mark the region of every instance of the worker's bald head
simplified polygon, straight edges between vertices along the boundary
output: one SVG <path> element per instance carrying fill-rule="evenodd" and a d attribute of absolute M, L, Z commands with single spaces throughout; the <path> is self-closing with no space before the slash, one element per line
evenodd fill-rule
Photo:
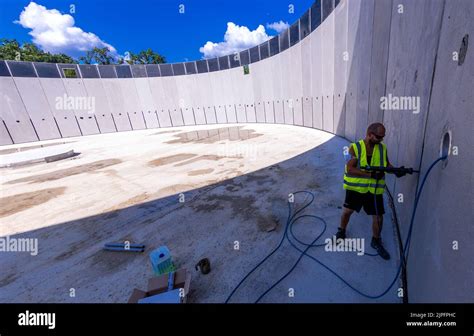
<path fill-rule="evenodd" d="M 385 128 L 383 124 L 378 122 L 377 122 L 369 125 L 367 129 L 367 135 L 372 133 L 379 134 L 383 132 L 384 134 L 385 132 Z"/>
<path fill-rule="evenodd" d="M 372 144 L 377 144 L 381 142 L 385 136 L 385 129 L 384 124 L 376 122 L 378 123 L 373 123 L 369 125 L 367 129 L 366 140 L 367 141 Z"/>

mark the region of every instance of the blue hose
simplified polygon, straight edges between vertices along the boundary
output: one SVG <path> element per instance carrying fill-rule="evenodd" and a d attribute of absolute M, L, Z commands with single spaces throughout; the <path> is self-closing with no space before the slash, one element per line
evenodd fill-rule
<path fill-rule="evenodd" d="M 385 295 L 392 287 L 397 280 L 401 270 L 402 262 L 400 262 L 395 275 L 389 286 L 381 294 L 373 295 L 367 294 L 357 289 L 348 282 L 332 269 L 306 252 L 311 248 L 324 246 L 326 244 L 316 244 L 316 242 L 324 233 L 328 225 L 323 218 L 312 215 L 304 215 L 295 217 L 314 202 L 314 194 L 308 191 L 298 191 L 292 194 L 306 193 L 311 196 L 310 202 L 306 204 L 292 215 L 291 203 L 288 201 L 288 216 L 283 235 L 277 247 L 271 252 L 251 270 L 245 276 L 230 293 L 225 302 L 227 304 L 237 290 L 253 272 L 274 254 L 282 245 L 286 238 L 293 247 L 301 253 L 298 259 L 288 272 L 279 279 L 263 293 L 259 296 L 255 303 L 257 303 L 269 292 L 290 274 L 296 267 L 304 255 L 308 257 L 322 266 L 334 275 L 355 292 L 369 299 L 376 299 Z M 293 224 L 298 220 L 305 217 L 316 218 L 324 224 L 324 227 L 320 234 L 309 244 L 303 242 L 296 237 L 293 232 Z M 447 155 L 439 158 L 432 163 L 423 177 L 422 182 L 418 191 L 415 196 L 414 205 L 407 237 L 403 253 L 408 260 L 409 247 L 416 211 L 420 196 L 427 178 L 432 169 L 438 162 L 447 158 Z M 290 239 L 294 239 L 306 247 L 303 251 Z"/>

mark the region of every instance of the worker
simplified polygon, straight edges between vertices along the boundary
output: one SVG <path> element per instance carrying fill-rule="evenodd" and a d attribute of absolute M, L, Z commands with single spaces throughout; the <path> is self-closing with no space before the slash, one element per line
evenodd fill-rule
<path fill-rule="evenodd" d="M 345 166 L 344 183 L 344 188 L 346 192 L 340 226 L 336 235 L 336 241 L 346 238 L 346 230 L 350 218 L 354 211 L 359 212 L 362 207 L 367 215 L 372 216 L 372 235 L 371 245 L 383 259 L 390 260 L 390 255 L 383 246 L 381 236 L 383 221 L 384 208 L 383 201 L 383 196 L 385 184 L 385 173 L 375 171 L 369 172 L 361 168 L 366 166 L 393 167 L 390 163 L 388 158 L 386 145 L 381 142 L 385 136 L 385 126 L 381 123 L 372 123 L 367 129 L 365 138 L 354 143 L 352 143 L 349 149 L 350 159 Z M 407 174 L 402 171 L 398 171 L 394 173 L 398 178 Z"/>

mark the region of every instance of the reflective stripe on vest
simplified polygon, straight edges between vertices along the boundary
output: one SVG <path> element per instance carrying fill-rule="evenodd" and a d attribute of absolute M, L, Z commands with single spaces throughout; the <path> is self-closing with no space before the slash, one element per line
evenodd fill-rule
<path fill-rule="evenodd" d="M 351 175 L 347 173 L 347 166 L 346 164 L 343 189 L 352 190 L 361 193 L 383 194 L 385 185 L 385 179 L 376 180 L 372 178 L 363 177 Z M 376 144 L 373 149 L 372 158 L 370 163 L 367 162 L 367 156 L 365 144 L 363 140 L 361 140 L 351 145 L 358 160 L 358 168 L 369 165 L 374 166 L 387 167 L 387 152 L 385 144 Z"/>

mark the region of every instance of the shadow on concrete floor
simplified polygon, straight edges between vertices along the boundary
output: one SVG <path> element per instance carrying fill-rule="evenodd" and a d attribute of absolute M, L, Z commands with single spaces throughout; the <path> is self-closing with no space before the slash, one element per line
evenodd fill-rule
<path fill-rule="evenodd" d="M 35 257 L 25 253 L 3 253 L 1 262 L 3 273 L 0 279 L 0 302 L 126 302 L 133 288 L 144 288 L 152 273 L 148 257 L 150 251 L 162 245 L 169 246 L 175 265 L 185 267 L 193 272 L 188 302 L 223 302 L 244 275 L 277 245 L 283 234 L 286 219 L 288 194 L 300 190 L 310 190 L 315 196 L 315 202 L 303 212 L 325 218 L 328 227 L 320 242 L 336 233 L 344 196 L 342 181 L 344 161 L 341 148 L 349 144 L 343 138 L 333 137 L 328 141 L 300 155 L 248 174 L 184 193 L 185 203 L 180 203 L 178 194 L 137 204 L 129 207 L 16 235 L 9 238 L 39 238 L 39 253 Z M 306 256 L 291 274 L 267 295 L 261 302 L 400 302 L 397 296 L 398 280 L 385 297 L 375 300 L 367 299 L 351 290 L 332 274 Z M 390 217 L 386 215 L 383 237 L 392 258 L 388 263 L 379 257 L 361 256 L 347 252 L 325 252 L 323 248 L 312 248 L 309 253 L 331 267 L 355 287 L 370 294 L 379 294 L 388 286 L 396 273 L 398 255 Z M 285 242 L 281 249 L 250 277 L 234 296 L 232 302 L 254 302 L 256 298 L 293 266 L 300 254 Z M 365 214 L 356 214 L 352 219 L 348 231 L 348 236 L 364 238 L 367 253 L 374 253 L 370 246 L 371 222 Z M 146 245 L 145 254 L 102 251 L 104 243 L 125 240 Z M 304 241 L 309 242 L 321 231 L 321 225 L 307 218 L 295 224 L 295 234 Z M 211 259 L 212 271 L 207 276 L 193 270 L 196 262 L 205 257 Z M 296 196 L 295 207 L 306 201 L 300 196 Z M 75 291 L 75 297 L 69 296 L 72 287 Z M 295 296 L 288 295 L 291 287 Z M 239 250 L 234 248 L 238 242 Z"/>

